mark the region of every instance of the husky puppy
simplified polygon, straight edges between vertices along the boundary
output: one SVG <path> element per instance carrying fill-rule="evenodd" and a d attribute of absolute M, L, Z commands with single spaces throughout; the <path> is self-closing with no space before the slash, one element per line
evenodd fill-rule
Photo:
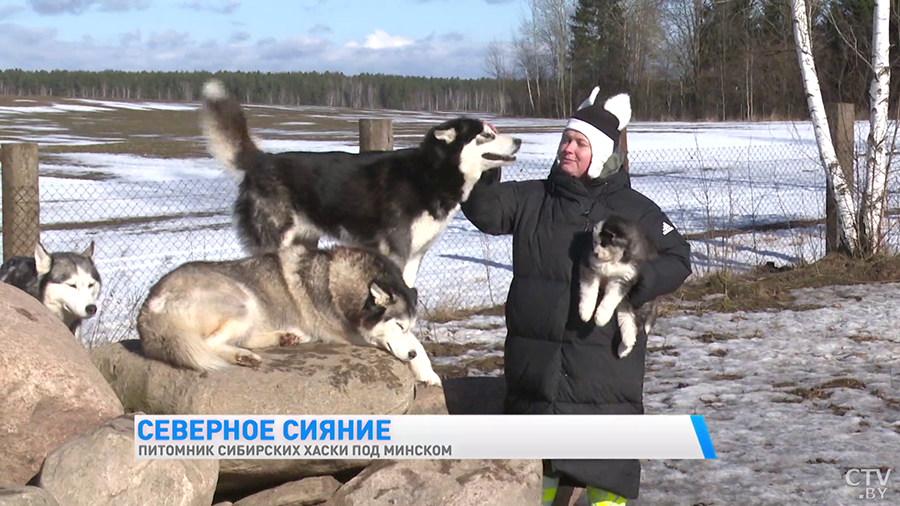
<path fill-rule="evenodd" d="M 92 259 L 95 245 L 92 240 L 88 247 L 80 253 L 72 252 L 60 252 L 48 253 L 40 242 L 36 243 L 33 257 L 12 257 L 0 266 L 0 280 L 24 291 L 41 302 L 57 317 L 63 322 L 76 337 L 81 338 L 81 327 L 83 320 L 94 316 L 98 309 L 97 302 L 102 286 L 101 279 Z"/>
<path fill-rule="evenodd" d="M 400 150 L 354 154 L 343 152 L 288 152 L 271 154 L 261 151 L 251 138 L 244 112 L 238 101 L 228 96 L 223 85 L 218 80 L 210 80 L 203 89 L 202 125 L 209 150 L 217 161 L 232 172 L 241 183 L 234 209 L 239 236 L 249 254 L 272 251 L 287 245 L 299 243 L 315 249 L 321 236 L 329 236 L 345 244 L 369 247 L 386 255 L 399 265 L 408 286 L 414 286 L 420 263 L 425 253 L 437 239 L 484 171 L 513 163 L 522 140 L 498 132 L 493 126 L 478 119 L 460 117 L 431 128 L 418 147 Z"/>
<path fill-rule="evenodd" d="M 314 342 L 341 342 L 379 348 L 408 363 L 416 379 L 432 385 L 441 385 L 441 380 L 434 372 L 425 350 L 413 333 L 416 317 L 417 291 L 406 286 L 398 267 L 384 256 L 366 249 L 338 246 L 325 250 L 294 246 L 233 261 L 200 261 L 183 264 L 161 278 L 151 289 L 139 312 L 137 328 L 145 355 L 179 367 L 209 371 L 223 368 L 231 364 L 258 367 L 263 359 L 250 349 Z"/>
<path fill-rule="evenodd" d="M 644 304 L 636 313 L 626 296 L 637 281 L 641 266 L 657 257 L 656 248 L 640 231 L 634 222 L 615 213 L 593 226 L 592 234 L 592 250 L 580 264 L 580 291 L 579 314 L 583 321 L 588 322 L 593 318 L 596 325 L 605 326 L 616 312 L 622 339 L 618 349 L 619 358 L 627 356 L 635 345 L 639 327 L 648 333 L 657 318 L 657 304 L 655 300 Z M 603 295 L 598 306 L 597 301 L 602 289 Z"/>

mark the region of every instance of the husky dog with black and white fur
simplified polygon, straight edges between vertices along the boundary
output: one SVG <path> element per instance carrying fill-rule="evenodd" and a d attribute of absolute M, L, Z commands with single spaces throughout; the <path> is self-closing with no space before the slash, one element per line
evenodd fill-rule
<path fill-rule="evenodd" d="M 38 300 L 60 319 L 78 339 L 81 335 L 81 327 L 84 320 L 95 316 L 98 310 L 98 300 L 101 290 L 101 279 L 93 260 L 95 242 L 91 241 L 88 247 L 79 253 L 71 251 L 49 253 L 40 242 L 36 242 L 33 257 L 16 256 L 9 259 L 0 266 L 0 281 L 19 288 Z"/>
<path fill-rule="evenodd" d="M 315 250 L 321 237 L 327 236 L 345 244 L 371 248 L 387 256 L 400 267 L 407 285 L 413 287 L 423 257 L 449 223 L 485 171 L 513 164 L 522 140 L 500 133 L 490 124 L 480 119 L 463 117 L 451 119 L 429 129 L 418 146 L 398 150 L 360 153 L 299 151 L 272 153 L 263 151 L 253 140 L 244 111 L 237 99 L 228 95 L 223 83 L 215 79 L 207 82 L 203 89 L 202 124 L 209 152 L 241 182 L 234 209 L 239 237 L 249 254 L 260 254 L 298 243 Z"/>
<path fill-rule="evenodd" d="M 622 340 L 618 348 L 619 358 L 627 356 L 635 345 L 639 327 L 647 333 L 655 322 L 657 313 L 657 303 L 654 299 L 635 311 L 627 296 L 631 289 L 638 281 L 641 265 L 658 257 L 656 248 L 641 232 L 636 223 L 619 215 L 612 214 L 592 228 L 592 246 L 590 254 L 586 255 L 580 266 L 580 291 L 579 314 L 582 320 L 587 322 L 593 319 L 597 326 L 605 326 L 616 312 Z M 598 306 L 597 300 L 601 292 L 603 295 Z"/>

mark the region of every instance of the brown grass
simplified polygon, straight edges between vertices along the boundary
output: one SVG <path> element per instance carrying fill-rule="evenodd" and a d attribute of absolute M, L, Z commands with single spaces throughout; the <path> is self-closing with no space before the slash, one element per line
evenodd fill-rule
<path fill-rule="evenodd" d="M 504 367 L 504 356 L 491 356 L 443 365 L 433 363 L 433 369 L 443 379 L 466 377 L 470 371 L 482 373 L 487 373 Z M 495 345 L 473 345 L 453 343 L 422 343 L 430 357 L 456 357 L 473 350 L 495 350 Z"/>
<path fill-rule="evenodd" d="M 505 304 L 476 308 L 461 308 L 452 304 L 442 303 L 433 308 L 424 308 L 419 317 L 424 320 L 435 323 L 448 323 L 448 322 L 465 320 L 474 316 L 482 315 L 485 316 L 505 316 Z"/>
<path fill-rule="evenodd" d="M 834 285 L 850 285 L 900 281 L 900 257 L 884 256 L 867 259 L 857 259 L 835 254 L 831 254 L 816 262 L 781 271 L 764 267 L 742 274 L 719 272 L 704 276 L 686 284 L 664 301 L 661 310 L 662 315 L 670 314 L 676 309 L 681 309 L 690 304 L 699 312 L 723 312 L 776 310 L 790 308 L 796 310 L 815 309 L 819 306 L 797 307 L 791 306 L 792 298 L 788 292 L 802 288 L 816 288 Z"/>
<path fill-rule="evenodd" d="M 208 156 L 203 144 L 200 124 L 199 103 L 181 103 L 196 108 L 192 110 L 137 110 L 113 108 L 109 111 L 69 111 L 58 113 L 35 112 L 0 117 L 0 137 L 13 139 L 24 134 L 39 136 L 43 134 L 17 130 L 22 119 L 27 119 L 29 123 L 55 127 L 56 131 L 46 132 L 47 135 L 62 135 L 96 139 L 96 143 L 72 146 L 56 145 L 40 145 L 41 153 L 99 153 L 122 154 L 163 158 L 188 158 Z M 358 138 L 358 120 L 362 117 L 371 117 L 371 112 L 321 107 L 306 107 L 299 109 L 261 106 L 245 107 L 249 127 L 258 137 L 275 138 L 286 136 L 356 142 Z M 22 97 L 0 96 L 0 106 L 49 106 L 55 104 L 70 104 L 103 107 L 103 105 L 60 97 Z M 426 122 L 396 122 L 393 127 L 397 142 L 415 141 L 416 137 L 423 136 L 431 124 Z M 21 99 L 33 100 L 24 103 Z M 124 102 L 129 100 L 110 100 Z"/>

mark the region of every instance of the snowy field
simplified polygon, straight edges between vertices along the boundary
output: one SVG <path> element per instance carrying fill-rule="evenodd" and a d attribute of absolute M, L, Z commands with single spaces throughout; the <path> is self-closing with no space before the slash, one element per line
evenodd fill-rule
<path fill-rule="evenodd" d="M 44 150 L 41 162 L 42 240 L 50 250 L 81 249 L 92 239 L 97 241 L 96 259 L 105 284 L 100 316 L 86 326 L 92 341 L 100 342 L 133 336 L 134 314 L 151 284 L 172 268 L 188 260 L 237 258 L 242 254 L 233 228 L 230 210 L 237 186 L 208 155 L 168 158 L 116 153 L 116 148 L 127 140 L 188 141 L 200 145 L 195 104 L 140 103 L 93 100 L 61 100 L 39 103 L 16 99 L 0 108 L 0 142 L 38 141 Z M 824 229 L 820 226 L 759 231 L 759 226 L 824 217 L 824 179 L 809 123 L 797 122 L 743 123 L 635 123 L 629 127 L 628 144 L 633 186 L 657 202 L 684 234 L 696 234 L 692 241 L 696 274 L 722 269 L 742 270 L 771 261 L 778 265 L 813 260 L 824 255 Z M 481 235 L 460 212 L 423 261 L 418 284 L 425 309 L 492 306 L 503 302 L 511 277 L 510 238 Z M 395 125 L 395 148 L 413 146 L 428 128 L 456 114 L 395 111 L 363 111 L 309 107 L 248 106 L 249 122 L 266 122 L 254 131 L 265 150 L 357 151 L 358 121 L 360 117 L 391 116 Z M 504 179 L 540 179 L 548 173 L 563 120 L 487 117 L 500 129 L 524 139 L 518 163 L 504 171 Z M 89 127 L 114 121 L 118 115 L 176 115 L 179 131 L 175 135 L 150 123 L 126 134 L 107 129 L 97 135 Z M 698 234 L 710 230 L 739 230 L 722 238 L 703 238 Z M 110 151 L 81 152 L 76 148 L 100 144 Z M 863 139 L 868 124 L 858 123 L 858 136 Z"/>
<path fill-rule="evenodd" d="M 900 505 L 900 330 L 895 323 L 900 316 L 900 284 L 883 284 L 795 291 L 797 311 L 697 314 L 689 306 L 659 321 L 649 341 L 645 402 L 647 413 L 704 414 L 718 457 L 716 461 L 645 461 L 641 496 L 635 505 Z M 96 341 L 133 337 L 133 313 L 151 283 L 168 270 L 187 260 L 235 258 L 241 254 L 229 217 L 235 186 L 208 157 L 162 158 L 124 154 L 65 151 L 41 157 L 42 239 L 51 250 L 82 249 L 90 239 L 96 239 L 98 264 L 105 282 L 101 313 L 88 329 Z M 824 213 L 824 181 L 809 123 L 637 123 L 629 127 L 628 148 L 634 187 L 656 200 L 685 234 L 724 229 L 745 230 L 717 240 L 692 240 L 695 273 L 724 268 L 743 270 L 770 261 L 779 266 L 824 255 L 824 232 L 821 226 L 770 231 L 746 230 L 767 224 L 820 219 Z M 503 303 L 511 274 L 509 238 L 484 237 L 459 214 L 423 262 L 419 285 L 425 306 L 480 306 Z M 20 101 L 0 107 L 0 142 L 32 141 L 67 149 L 140 137 L 166 139 L 168 133 L 156 130 L 122 135 L 85 136 L 69 127 L 73 116 L 85 125 L 124 111 L 136 114 L 170 112 L 192 120 L 196 105 L 81 101 L 51 104 Z M 427 128 L 452 115 L 393 111 L 361 111 L 251 106 L 250 118 L 281 117 L 282 122 L 256 131 L 265 149 L 356 150 L 357 120 L 365 116 L 394 117 L 397 148 L 413 144 Z M 503 174 L 505 179 L 542 178 L 548 170 L 563 121 L 490 118 L 499 129 L 523 137 L 521 161 Z M 443 325 L 424 321 L 418 333 L 427 342 L 455 343 L 483 350 L 458 357 L 435 357 L 437 363 L 502 353 L 503 318 L 479 316 Z M 847 469 L 884 467 L 894 469 L 882 499 L 864 500 L 865 489 L 848 485 L 843 478 Z M 858 138 L 866 136 L 867 124 L 857 124 Z M 184 137 L 196 141 L 199 130 Z"/>
<path fill-rule="evenodd" d="M 896 323 L 900 317 L 900 283 L 803 289 L 792 292 L 797 310 L 698 314 L 687 308 L 659 321 L 648 340 L 644 402 L 646 414 L 703 414 L 718 457 L 715 461 L 673 460 L 643 462 L 641 498 L 628 504 L 663 506 L 708 506 L 807 505 L 842 506 L 871 504 L 884 506 L 900 504 L 900 332 Z M 431 340 L 481 347 L 502 343 L 505 335 L 502 317 L 480 317 L 461 322 L 427 325 L 420 333 Z M 866 487 L 852 487 L 843 480 L 847 469 L 884 467 L 893 469 L 882 500 L 859 500 Z"/>

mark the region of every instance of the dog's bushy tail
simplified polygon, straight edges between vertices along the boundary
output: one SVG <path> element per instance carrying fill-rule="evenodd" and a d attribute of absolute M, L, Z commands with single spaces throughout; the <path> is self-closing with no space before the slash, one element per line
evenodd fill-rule
<path fill-rule="evenodd" d="M 226 368 L 230 366 L 228 362 L 216 354 L 202 336 L 192 335 L 188 325 L 183 326 L 174 324 L 165 316 L 144 308 L 139 315 L 137 325 L 142 348 L 145 356 L 179 367 L 203 371 L 212 371 Z"/>
<path fill-rule="evenodd" d="M 202 117 L 201 122 L 208 149 L 215 159 L 239 178 L 243 176 L 244 166 L 241 161 L 258 149 L 251 137 L 244 112 L 238 101 L 234 98 L 229 96 L 223 84 L 215 78 L 205 84 L 202 91 L 203 100 Z"/>

